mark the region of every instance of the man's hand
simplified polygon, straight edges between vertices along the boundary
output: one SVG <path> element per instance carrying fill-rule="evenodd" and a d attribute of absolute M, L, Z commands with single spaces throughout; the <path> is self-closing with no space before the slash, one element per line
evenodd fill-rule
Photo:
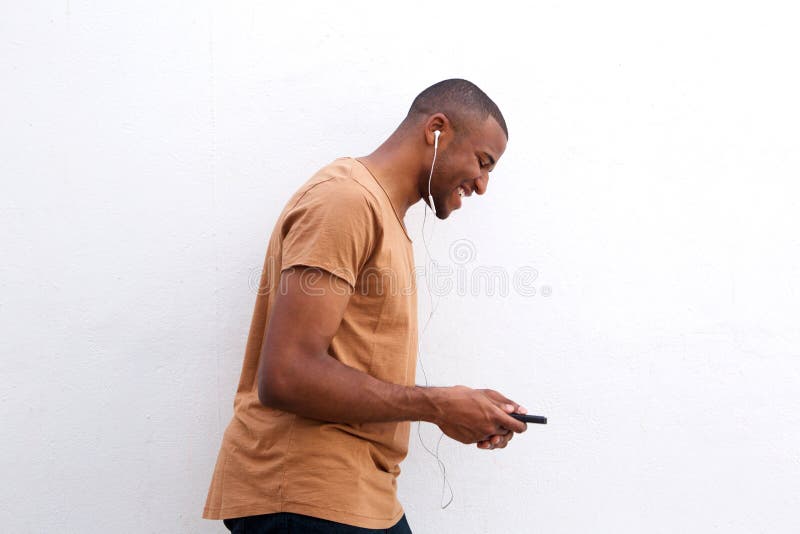
<path fill-rule="evenodd" d="M 442 396 L 436 401 L 441 410 L 434 421 L 447 436 L 466 444 L 477 443 L 478 447 L 486 449 L 504 448 L 515 433 L 521 433 L 527 429 L 527 425 L 507 415 L 514 412 L 525 413 L 525 409 L 496 391 L 485 389 L 477 390 L 461 386 L 440 389 Z"/>

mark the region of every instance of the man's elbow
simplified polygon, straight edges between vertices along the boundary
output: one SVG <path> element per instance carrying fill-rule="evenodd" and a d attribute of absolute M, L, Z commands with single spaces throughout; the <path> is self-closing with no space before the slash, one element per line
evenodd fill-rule
<path fill-rule="evenodd" d="M 258 397 L 261 404 L 266 407 L 278 409 L 284 409 L 291 404 L 290 394 L 291 388 L 288 383 L 285 372 L 281 372 L 276 369 L 267 369 L 259 373 L 258 388 Z"/>

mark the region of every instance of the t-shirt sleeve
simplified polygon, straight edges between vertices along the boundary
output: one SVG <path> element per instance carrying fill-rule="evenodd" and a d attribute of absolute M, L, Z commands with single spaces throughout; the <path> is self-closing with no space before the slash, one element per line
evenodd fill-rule
<path fill-rule="evenodd" d="M 354 288 L 358 275 L 373 252 L 381 227 L 378 213 L 367 192 L 357 183 L 342 183 L 336 180 L 330 180 L 312 186 L 286 213 L 282 222 L 281 270 L 301 265 L 323 269 L 343 279 Z"/>

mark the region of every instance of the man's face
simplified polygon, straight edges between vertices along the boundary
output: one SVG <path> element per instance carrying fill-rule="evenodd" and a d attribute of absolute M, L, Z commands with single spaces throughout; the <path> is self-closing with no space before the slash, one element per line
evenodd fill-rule
<path fill-rule="evenodd" d="M 456 139 L 440 152 L 434 167 L 434 172 L 431 184 L 431 192 L 434 199 L 437 218 L 446 219 L 453 210 L 460 208 L 463 201 L 474 193 L 481 195 L 487 190 L 489 175 L 506 148 L 507 139 L 501 127 L 493 117 L 489 116 L 486 120 L 467 131 L 459 132 Z"/>

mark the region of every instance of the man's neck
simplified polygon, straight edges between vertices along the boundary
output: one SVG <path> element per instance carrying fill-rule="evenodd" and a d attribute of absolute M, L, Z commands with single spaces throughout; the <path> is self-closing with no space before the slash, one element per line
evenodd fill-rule
<path fill-rule="evenodd" d="M 387 193 L 399 217 L 403 219 L 408 209 L 421 199 L 418 187 L 419 174 L 420 170 L 416 164 L 417 158 L 408 148 L 398 144 L 394 144 L 388 141 L 367 156 L 359 158 L 373 174 Z"/>

